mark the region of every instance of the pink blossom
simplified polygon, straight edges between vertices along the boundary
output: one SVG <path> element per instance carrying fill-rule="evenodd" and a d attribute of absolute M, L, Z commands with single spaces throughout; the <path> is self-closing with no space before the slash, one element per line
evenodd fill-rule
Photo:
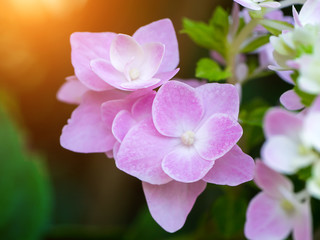
<path fill-rule="evenodd" d="M 57 99 L 63 102 L 71 104 L 80 104 L 82 97 L 89 89 L 85 86 L 78 80 L 76 76 L 71 76 L 66 78 L 67 82 L 62 85 L 57 94 Z"/>
<path fill-rule="evenodd" d="M 237 122 L 239 106 L 239 98 L 235 87 L 228 84 L 206 84 L 193 88 L 183 83 L 175 81 L 170 81 L 162 86 L 156 95 L 152 105 L 152 116 L 145 118 L 133 126 L 124 136 L 115 157 L 117 167 L 143 181 L 143 186 L 150 212 L 154 219 L 166 230 L 171 232 L 176 231 L 182 227 L 190 210 L 199 194 L 204 190 L 206 182 L 234 186 L 252 179 L 254 163 L 251 157 L 243 153 L 236 143 L 242 134 L 242 128 Z M 126 121 L 120 121 L 116 128 L 120 130 Z"/>
<path fill-rule="evenodd" d="M 292 113 L 280 108 L 274 108 L 267 112 L 264 122 L 264 131 L 267 139 L 262 148 L 261 154 L 265 163 L 270 167 L 279 172 L 289 174 L 295 173 L 300 169 L 309 166 L 318 160 L 318 156 L 313 149 L 320 150 L 320 139 L 318 135 L 319 132 L 318 127 L 320 111 L 317 106 L 320 106 L 318 98 L 313 105 L 313 107 L 303 114 Z"/>
<path fill-rule="evenodd" d="M 256 172 L 254 180 L 255 182 L 263 191 L 254 197 L 249 204 L 247 211 L 247 217 L 245 225 L 245 234 L 248 239 L 257 240 L 279 240 L 287 238 L 291 231 L 293 231 L 293 240 L 312 240 L 312 220 L 309 199 L 303 192 L 296 194 L 293 191 L 293 186 L 290 180 L 269 168 L 260 161 L 256 161 Z"/>
<path fill-rule="evenodd" d="M 281 103 L 286 109 L 291 110 L 298 110 L 304 108 L 304 106 L 301 102 L 301 100 L 299 96 L 298 96 L 294 90 L 289 90 L 287 91 L 281 95 L 280 100 Z"/>
<path fill-rule="evenodd" d="M 73 112 L 66 126 L 64 126 L 60 139 L 61 146 L 72 151 L 85 153 L 100 152 L 106 152 L 112 149 L 115 142 L 115 140 L 108 125 L 101 119 L 101 105 L 105 102 L 114 99 L 119 99 L 124 97 L 125 93 L 118 90 L 106 90 L 108 91 L 98 92 L 89 91 L 85 93 L 80 104 Z"/>
<path fill-rule="evenodd" d="M 119 134 L 114 136 L 113 129 L 113 123 L 115 118 L 119 112 L 130 109 L 140 98 L 144 99 L 145 96 L 150 94 L 154 95 L 154 91 L 141 90 L 130 94 L 116 89 L 109 90 L 100 92 L 88 91 L 84 94 L 83 98 L 80 104 L 73 112 L 70 119 L 68 120 L 68 124 L 64 127 L 60 138 L 60 142 L 63 147 L 72 151 L 85 153 L 102 152 L 106 152 L 108 156 L 112 156 L 111 151 L 119 138 Z M 130 126 L 130 122 L 128 120 L 126 128 L 121 129 L 124 131 Z"/>
<path fill-rule="evenodd" d="M 316 24 L 320 24 L 319 15 L 320 8 L 320 4 L 318 0 L 307 0 L 303 5 L 298 15 L 297 11 L 293 5 L 293 14 L 295 21 L 296 25 L 301 27 L 306 25 L 309 24 L 315 25 Z"/>
<path fill-rule="evenodd" d="M 159 86 L 164 82 L 169 80 L 177 73 L 178 69 L 175 69 L 179 61 L 179 56 L 177 40 L 173 26 L 169 19 L 163 19 L 139 28 L 132 36 L 107 32 L 105 33 L 73 33 L 71 37 L 72 55 L 72 63 L 74 67 L 76 76 L 84 85 L 93 90 L 98 91 L 103 91 L 114 87 L 123 90 L 131 91 L 143 88 L 154 88 Z"/>

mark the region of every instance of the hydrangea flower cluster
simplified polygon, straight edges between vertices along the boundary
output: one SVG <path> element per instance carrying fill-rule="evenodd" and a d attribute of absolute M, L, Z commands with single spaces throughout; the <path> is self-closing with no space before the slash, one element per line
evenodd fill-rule
<path fill-rule="evenodd" d="M 247 239 L 274 240 L 287 238 L 291 232 L 294 240 L 311 240 L 313 236 L 310 197 L 320 199 L 320 79 L 318 66 L 320 54 L 320 22 L 317 16 L 320 5 L 320 0 L 287 0 L 280 2 L 268 0 L 235 0 L 231 16 L 219 7 L 208 24 L 184 20 L 184 30 L 197 44 L 210 50 L 211 58 L 202 59 L 197 63 L 196 77 L 207 79 L 211 82 L 172 80 L 178 71 L 179 55 L 178 45 L 172 22 L 166 18 L 139 28 L 132 36 L 113 33 L 75 33 L 71 35 L 72 58 L 75 76 L 69 77 L 58 93 L 58 100 L 78 105 L 63 129 L 60 141 L 63 147 L 72 151 L 84 153 L 103 152 L 110 158 L 114 158 L 117 168 L 142 181 L 143 189 L 151 215 L 160 226 L 169 232 L 175 232 L 182 227 L 196 200 L 209 183 L 220 185 L 235 186 L 253 179 L 262 191 L 249 202 L 244 232 Z M 261 160 L 254 161 L 249 155 L 245 154 L 237 144 L 243 133 L 240 123 L 258 125 L 255 121 L 238 120 L 242 92 L 241 87 L 246 81 L 274 72 L 294 88 L 282 94 L 279 100 L 285 108 L 275 107 L 268 110 L 261 124 L 266 139 L 261 148 Z M 294 189 L 295 181 L 288 180 L 283 174 L 300 176 L 303 171 L 302 189 Z M 298 3 L 303 5 L 299 14 L 293 6 L 292 16 L 285 16 L 280 9 Z M 238 3 L 244 7 L 241 12 Z M 222 80 L 226 83 L 214 82 Z"/>
<path fill-rule="evenodd" d="M 237 144 L 242 134 L 242 128 L 238 122 L 239 104 L 239 97 L 236 87 L 230 84 L 209 83 L 203 84 L 198 83 L 193 87 L 181 81 L 170 80 L 178 71 L 177 67 L 179 60 L 178 45 L 174 29 L 170 20 L 163 19 L 142 27 L 131 36 L 123 34 L 108 33 L 75 33 L 71 36 L 72 62 L 76 76 L 69 77 L 58 93 L 58 98 L 63 102 L 80 104 L 73 112 L 67 124 L 63 129 L 60 141 L 64 148 L 77 152 L 85 153 L 102 152 L 115 159 L 116 166 L 121 170 L 141 180 L 144 192 L 150 212 L 157 223 L 167 231 L 174 232 L 182 227 L 197 197 L 204 191 L 207 183 L 235 186 L 253 179 L 254 163 L 252 158 L 243 152 Z M 153 89 L 160 87 L 157 92 Z"/>
<path fill-rule="evenodd" d="M 291 231 L 294 240 L 312 239 L 312 218 L 310 202 L 310 196 L 319 199 L 320 188 L 319 179 L 320 151 L 319 147 L 320 141 L 319 123 L 320 119 L 320 106 L 318 66 L 319 30 L 319 21 L 317 10 L 320 6 L 320 1 L 307 0 L 303 5 L 299 14 L 293 6 L 293 28 L 283 28 L 279 35 L 270 36 L 270 42 L 263 47 L 271 69 L 287 82 L 294 85 L 294 89 L 286 92 L 279 98 L 285 109 L 279 107 L 271 108 L 264 117 L 263 127 L 266 140 L 261 149 L 262 160 L 256 161 L 256 167 L 254 181 L 263 192 L 252 199 L 247 210 L 247 218 L 245 226 L 245 236 L 250 239 L 283 239 L 288 237 Z M 301 171 L 308 172 L 304 177 L 305 189 L 294 194 L 293 182 L 280 174 L 296 175 Z M 265 19 L 269 16 L 259 20 L 266 29 L 270 30 L 271 25 L 266 24 Z M 271 17 L 275 20 L 284 22 L 287 20 Z M 268 14 L 278 11 L 268 11 Z M 258 15 L 250 14 L 253 18 Z M 302 110 L 298 112 L 291 111 Z"/>

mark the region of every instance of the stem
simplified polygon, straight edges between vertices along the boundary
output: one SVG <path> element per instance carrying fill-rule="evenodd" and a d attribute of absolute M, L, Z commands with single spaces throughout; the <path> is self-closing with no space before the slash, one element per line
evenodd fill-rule
<path fill-rule="evenodd" d="M 227 62 L 227 66 L 231 73 L 232 73 L 231 77 L 227 79 L 228 84 L 229 83 L 234 84 L 238 81 L 235 77 L 235 61 L 236 55 L 240 52 L 240 48 L 242 44 L 248 37 L 253 32 L 254 28 L 258 25 L 259 21 L 259 19 L 252 19 L 248 24 L 244 26 L 244 27 L 241 31 L 232 42 L 226 57 Z"/>
<path fill-rule="evenodd" d="M 233 53 L 238 54 L 240 50 L 240 47 L 242 44 L 248 37 L 252 33 L 254 29 L 258 24 L 260 19 L 252 19 L 241 31 L 234 40 L 231 44 L 231 47 L 230 52 Z"/>

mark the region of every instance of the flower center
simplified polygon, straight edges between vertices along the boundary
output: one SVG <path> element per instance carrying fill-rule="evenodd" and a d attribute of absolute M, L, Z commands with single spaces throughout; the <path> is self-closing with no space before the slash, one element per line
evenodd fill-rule
<path fill-rule="evenodd" d="M 181 137 L 181 140 L 184 145 L 189 146 L 193 145 L 195 140 L 195 136 L 194 132 L 190 131 L 186 131 Z"/>
<path fill-rule="evenodd" d="M 140 75 L 140 71 L 136 68 L 132 68 L 129 72 L 130 79 L 132 80 L 136 80 Z"/>
<path fill-rule="evenodd" d="M 295 209 L 292 203 L 289 201 L 285 199 L 286 200 L 284 200 L 281 202 L 281 206 L 287 214 L 291 214 L 293 213 Z"/>

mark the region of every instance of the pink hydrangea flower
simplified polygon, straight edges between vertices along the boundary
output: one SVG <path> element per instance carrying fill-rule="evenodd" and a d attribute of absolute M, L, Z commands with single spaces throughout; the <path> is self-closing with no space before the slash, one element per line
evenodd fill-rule
<path fill-rule="evenodd" d="M 204 190 L 207 182 L 234 186 L 252 179 L 254 164 L 251 157 L 243 153 L 236 144 L 242 134 L 242 128 L 237 122 L 239 107 L 239 98 L 235 87 L 228 84 L 206 84 L 193 88 L 183 83 L 171 80 L 160 88 L 152 104 L 152 116 L 143 120 L 131 127 L 122 140 L 115 158 L 117 167 L 143 181 L 143 186 L 150 212 L 153 217 L 165 230 L 173 232 L 181 228 L 198 195 Z M 119 121 L 117 128 L 121 129 L 125 122 Z"/>
<path fill-rule="evenodd" d="M 269 168 L 260 161 L 256 161 L 256 172 L 254 180 L 255 182 L 263 191 L 253 198 L 249 204 L 247 211 L 247 217 L 245 225 L 245 234 L 248 239 L 255 240 L 279 240 L 287 238 L 292 230 L 293 232 L 293 240 L 312 240 L 312 220 L 309 200 L 306 194 L 303 192 L 296 194 L 293 191 L 293 186 L 290 180 Z"/>
<path fill-rule="evenodd" d="M 178 71 L 177 67 L 179 60 L 178 44 L 173 26 L 169 19 L 163 19 L 139 28 L 132 37 L 127 35 L 108 32 L 104 33 L 73 33 L 71 37 L 72 55 L 72 63 L 74 67 L 76 76 L 84 85 L 93 90 L 98 91 L 102 91 L 114 88 L 131 91 L 143 88 L 156 88 L 173 77 Z"/>
<path fill-rule="evenodd" d="M 298 114 L 289 112 L 283 109 L 276 108 L 272 109 L 266 114 L 264 122 L 264 131 L 267 139 L 261 150 L 261 154 L 265 163 L 270 167 L 279 172 L 288 174 L 292 174 L 296 172 L 300 169 L 310 165 L 319 160 L 318 154 L 314 151 L 320 151 L 319 123 L 320 115 L 320 98 L 317 98 L 310 109 L 307 112 Z"/>

